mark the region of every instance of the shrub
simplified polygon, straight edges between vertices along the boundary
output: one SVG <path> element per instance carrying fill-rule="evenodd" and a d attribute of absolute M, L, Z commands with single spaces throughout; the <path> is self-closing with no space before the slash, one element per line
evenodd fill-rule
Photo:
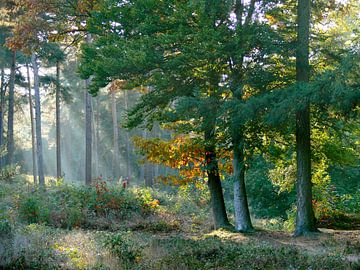
<path fill-rule="evenodd" d="M 105 247 L 119 258 L 122 264 L 125 269 L 133 269 L 133 266 L 140 260 L 141 256 L 141 249 L 144 247 L 131 240 L 133 236 L 129 230 L 128 232 L 120 232 L 114 235 L 107 236 L 104 242 Z"/>

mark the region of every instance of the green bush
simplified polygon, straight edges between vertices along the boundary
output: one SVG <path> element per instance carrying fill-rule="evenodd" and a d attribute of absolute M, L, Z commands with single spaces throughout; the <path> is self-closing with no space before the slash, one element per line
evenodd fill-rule
<path fill-rule="evenodd" d="M 105 247 L 111 252 L 117 256 L 120 260 L 124 269 L 133 269 L 134 265 L 139 261 L 141 255 L 141 251 L 144 247 L 140 245 L 132 240 L 133 234 L 129 231 L 127 232 L 120 232 L 114 235 L 111 235 L 106 238 L 104 242 Z"/>
<path fill-rule="evenodd" d="M 90 187 L 78 187 L 64 184 L 49 186 L 46 191 L 38 189 L 32 191 L 23 192 L 17 199 L 16 206 L 17 204 L 20 219 L 28 223 L 42 223 L 51 225 L 55 227 L 66 228 L 96 226 L 97 219 L 106 220 L 110 223 L 116 220 L 122 220 L 125 218 L 129 219 L 132 215 L 141 215 L 148 214 L 158 207 L 159 201 L 153 198 L 149 191 L 137 189 L 132 190 L 128 190 L 115 186 L 109 186 L 103 182 Z"/>

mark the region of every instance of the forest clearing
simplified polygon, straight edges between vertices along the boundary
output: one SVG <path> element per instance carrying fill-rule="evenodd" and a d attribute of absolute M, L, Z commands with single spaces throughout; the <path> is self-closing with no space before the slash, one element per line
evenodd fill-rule
<path fill-rule="evenodd" d="M 263 0 L 0 0 L 0 269 L 259 269 L 360 269 L 360 2 L 356 0 Z"/>

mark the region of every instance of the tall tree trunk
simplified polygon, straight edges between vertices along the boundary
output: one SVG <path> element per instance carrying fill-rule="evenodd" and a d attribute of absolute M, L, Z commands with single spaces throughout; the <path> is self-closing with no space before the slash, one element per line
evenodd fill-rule
<path fill-rule="evenodd" d="M 92 107 L 91 96 L 89 92 L 90 78 L 86 80 L 85 81 L 85 184 L 87 185 L 91 185 L 92 181 Z M 91 35 L 87 33 L 86 41 L 87 43 L 91 43 Z"/>
<path fill-rule="evenodd" d="M 206 171 L 208 178 L 208 185 L 211 197 L 211 202 L 213 214 L 214 227 L 215 229 L 222 228 L 230 226 L 227 215 L 225 205 L 220 177 L 219 172 L 215 149 L 214 141 L 215 137 L 215 119 L 212 119 L 211 116 L 206 119 L 204 136 L 205 144 L 205 152 L 206 167 L 207 165 Z"/>
<path fill-rule="evenodd" d="M 143 167 L 143 171 L 144 183 L 146 187 L 152 187 L 153 185 L 153 178 L 151 165 L 150 163 L 146 161 Z M 149 136 L 149 132 L 146 130 L 144 130 L 143 135 L 143 136 L 146 140 Z"/>
<path fill-rule="evenodd" d="M 58 180 L 62 177 L 61 158 L 61 133 L 60 112 L 60 63 L 58 60 L 56 63 L 56 168 L 56 175 Z"/>
<path fill-rule="evenodd" d="M 42 144 L 41 123 L 41 104 L 40 99 L 39 78 L 37 62 L 37 58 L 35 54 L 33 53 L 31 57 L 32 61 L 33 70 L 34 76 L 34 80 L 35 102 L 35 112 L 36 134 L 36 142 L 37 148 L 36 146 L 37 156 L 37 163 L 39 180 L 38 182 L 41 187 L 45 187 L 45 182 L 43 164 L 43 151 Z"/>
<path fill-rule="evenodd" d="M 303 108 L 296 113 L 296 141 L 297 163 L 297 181 L 296 185 L 297 193 L 297 210 L 295 236 L 303 235 L 312 232 L 316 231 L 315 217 L 312 205 L 312 193 L 311 170 L 311 155 L 310 132 L 310 110 L 308 100 Z M 298 15 L 297 19 L 298 23 L 296 67 L 296 74 L 297 82 L 307 84 L 309 81 L 310 66 L 309 68 L 309 40 L 310 18 L 310 0 L 298 0 L 298 5 L 297 9 Z"/>
<path fill-rule="evenodd" d="M 115 91 L 113 90 L 111 91 L 110 92 L 111 104 L 111 108 L 113 124 L 113 157 L 112 161 L 113 173 L 116 181 L 119 177 L 119 167 L 120 163 L 119 154 L 119 137 L 118 122 L 117 111 L 116 100 Z"/>
<path fill-rule="evenodd" d="M 99 104 L 99 96 L 97 96 L 95 101 L 96 113 L 93 112 L 93 139 L 94 159 L 94 172 L 96 177 L 99 177 L 99 152 L 98 154 L 99 148 Z"/>
<path fill-rule="evenodd" d="M 15 79 L 16 57 L 16 51 L 12 51 L 11 65 L 10 72 L 9 94 L 8 109 L 8 120 L 7 141 L 7 164 L 12 166 L 13 162 L 14 150 L 14 97 Z"/>
<path fill-rule="evenodd" d="M 5 81 L 5 73 L 3 68 L 1 68 L 1 76 L 0 95 L 0 154 L 0 169 L 2 169 L 4 164 L 3 163 L 3 146 L 4 138 L 3 133 L 4 129 L 3 124 L 4 124 L 4 120 L 5 100 L 5 94 L 6 90 Z"/>
<path fill-rule="evenodd" d="M 88 90 L 90 82 L 89 78 L 85 82 L 85 136 L 85 181 L 86 185 L 91 185 L 92 181 L 92 128 L 92 111 L 91 96 Z"/>
<path fill-rule="evenodd" d="M 130 145 L 130 139 L 129 132 L 127 129 L 125 134 L 126 138 L 126 174 L 128 179 L 128 183 L 130 182 L 131 172 L 131 163 L 130 158 L 131 160 Z M 127 112 L 129 108 L 128 103 L 128 94 L 126 90 L 124 92 L 124 103 L 125 111 Z"/>
<path fill-rule="evenodd" d="M 235 230 L 243 232 L 248 232 L 253 231 L 253 227 L 251 221 L 248 204 L 246 191 L 245 180 L 245 171 L 244 148 L 244 141 L 243 132 L 241 129 L 243 127 L 238 127 L 239 129 L 235 130 L 232 135 L 233 147 L 233 165 L 234 173 L 233 171 L 234 189 L 234 200 L 235 222 Z"/>
<path fill-rule="evenodd" d="M 37 183 L 37 167 L 36 150 L 35 133 L 33 105 L 31 89 L 30 72 L 28 63 L 26 63 L 27 74 L 28 86 L 28 96 L 30 115 L 31 134 L 32 144 L 32 159 L 33 175 L 33 179 L 35 186 Z"/>

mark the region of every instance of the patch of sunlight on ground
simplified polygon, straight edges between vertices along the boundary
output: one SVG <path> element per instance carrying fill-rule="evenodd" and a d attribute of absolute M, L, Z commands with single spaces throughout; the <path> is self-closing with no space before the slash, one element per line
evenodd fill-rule
<path fill-rule="evenodd" d="M 217 237 L 223 239 L 233 239 L 235 238 L 239 240 L 247 240 L 250 238 L 244 234 L 237 232 L 232 232 L 227 230 L 221 229 L 217 229 L 219 230 L 215 230 L 209 233 L 204 235 L 204 237 Z"/>

